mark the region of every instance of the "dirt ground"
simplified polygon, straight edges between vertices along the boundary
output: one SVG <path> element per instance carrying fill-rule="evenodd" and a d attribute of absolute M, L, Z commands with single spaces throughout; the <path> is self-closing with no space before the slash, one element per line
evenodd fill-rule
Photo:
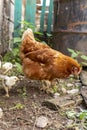
<path fill-rule="evenodd" d="M 41 128 L 37 128 L 35 125 L 36 120 L 39 116 L 43 115 L 47 117 L 49 119 L 49 123 L 48 124 L 43 130 L 76 130 L 73 128 L 67 128 L 68 120 L 65 114 L 63 114 L 63 110 L 58 109 L 58 111 L 55 111 L 50 109 L 45 106 L 42 105 L 44 99 L 48 99 L 53 98 L 49 95 L 51 94 L 47 94 L 44 92 L 39 90 L 38 83 L 34 83 L 28 80 L 22 80 L 12 89 L 10 93 L 10 97 L 8 98 L 4 97 L 4 92 L 3 88 L 0 92 L 0 106 L 3 110 L 4 115 L 3 116 L 0 120 L 0 130 L 42 130 Z M 71 108 L 68 109 L 72 109 L 72 106 Z"/>

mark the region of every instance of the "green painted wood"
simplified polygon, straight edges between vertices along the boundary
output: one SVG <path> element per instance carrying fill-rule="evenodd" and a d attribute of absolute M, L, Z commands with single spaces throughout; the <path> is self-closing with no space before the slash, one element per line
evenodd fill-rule
<path fill-rule="evenodd" d="M 52 18 L 53 14 L 52 15 L 53 11 L 53 0 L 50 0 L 49 10 L 48 19 L 47 32 L 48 33 L 50 34 L 51 32 Z"/>
<path fill-rule="evenodd" d="M 19 32 L 21 27 L 21 22 L 20 24 L 22 13 L 22 0 L 15 0 L 14 9 L 14 37 L 15 37 L 19 36 Z"/>
<path fill-rule="evenodd" d="M 36 9 L 36 0 L 26 0 L 26 4 L 25 13 L 25 21 L 32 23 L 34 25 L 35 25 L 35 21 Z"/>
<path fill-rule="evenodd" d="M 43 3 L 41 12 L 40 25 L 40 32 L 43 32 L 44 30 L 44 19 L 46 6 L 46 0 L 43 0 Z"/>

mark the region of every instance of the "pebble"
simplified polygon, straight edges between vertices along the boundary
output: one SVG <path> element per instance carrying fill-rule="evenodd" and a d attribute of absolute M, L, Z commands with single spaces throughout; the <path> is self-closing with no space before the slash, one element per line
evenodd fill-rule
<path fill-rule="evenodd" d="M 87 71 L 82 71 L 81 75 L 80 76 L 81 81 L 83 85 L 87 86 Z"/>
<path fill-rule="evenodd" d="M 48 122 L 48 118 L 44 116 L 41 116 L 36 119 L 36 124 L 35 125 L 39 128 L 45 128 L 47 126 Z"/>
<path fill-rule="evenodd" d="M 68 87 L 73 87 L 73 84 L 72 83 L 68 83 L 67 86 Z"/>
<path fill-rule="evenodd" d="M 52 97 L 57 98 L 61 95 L 58 93 L 54 93 L 54 96 Z"/>
<path fill-rule="evenodd" d="M 3 111 L 1 107 L 0 109 L 0 118 L 4 117 L 3 116 Z"/>
<path fill-rule="evenodd" d="M 81 81 L 82 80 L 78 79 L 77 78 L 76 83 L 80 83 Z"/>
<path fill-rule="evenodd" d="M 76 88 L 77 87 L 81 87 L 83 85 L 80 83 L 75 83 Z"/>
<path fill-rule="evenodd" d="M 37 98 L 36 94 L 33 94 L 33 98 Z"/>
<path fill-rule="evenodd" d="M 67 91 L 66 90 L 63 86 L 61 89 L 63 94 L 66 94 Z"/>
<path fill-rule="evenodd" d="M 75 127 L 75 130 L 79 130 L 79 128 L 77 127 Z"/>
<path fill-rule="evenodd" d="M 72 125 L 74 121 L 70 119 L 69 119 L 67 123 L 67 125 Z"/>
<path fill-rule="evenodd" d="M 67 93 L 70 94 L 75 94 L 79 92 L 79 89 L 73 89 L 71 90 L 67 90 Z"/>

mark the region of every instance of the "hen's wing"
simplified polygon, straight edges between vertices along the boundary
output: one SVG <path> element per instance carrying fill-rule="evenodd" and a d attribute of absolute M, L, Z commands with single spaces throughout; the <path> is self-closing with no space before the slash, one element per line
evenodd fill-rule
<path fill-rule="evenodd" d="M 55 53 L 57 52 L 51 49 L 46 49 L 48 48 L 44 49 L 43 49 L 31 52 L 26 54 L 25 57 L 26 57 L 36 62 L 39 62 L 45 64 L 46 63 L 50 63 L 50 61 L 53 61 L 51 60 L 55 58 L 57 54 Z"/>
<path fill-rule="evenodd" d="M 22 42 L 22 44 L 20 48 L 20 57 L 22 61 L 25 57 L 25 55 L 30 54 L 28 53 L 34 52 L 45 49 L 49 48 L 50 50 L 50 47 L 46 44 L 35 41 L 30 41 L 29 37 L 25 37 L 25 38 Z"/>

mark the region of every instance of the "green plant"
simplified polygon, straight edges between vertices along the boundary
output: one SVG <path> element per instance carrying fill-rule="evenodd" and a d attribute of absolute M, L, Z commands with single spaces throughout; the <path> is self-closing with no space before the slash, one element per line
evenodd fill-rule
<path fill-rule="evenodd" d="M 76 51 L 72 49 L 68 48 L 68 50 L 71 54 L 71 57 L 75 59 L 77 59 L 77 58 L 80 53 L 79 51 Z"/>
<path fill-rule="evenodd" d="M 82 53 L 83 52 L 73 50 L 73 49 L 68 48 L 68 50 L 71 54 L 71 57 L 75 59 L 76 59 L 80 58 L 81 60 L 81 65 L 82 65 L 85 66 L 83 65 L 87 66 L 87 56 Z"/>
<path fill-rule="evenodd" d="M 87 110 L 85 110 L 81 111 L 81 112 L 77 114 L 77 116 L 80 120 L 87 119 Z"/>
<path fill-rule="evenodd" d="M 10 110 L 17 109 L 23 109 L 24 107 L 24 105 L 20 103 L 17 103 L 15 106 L 10 108 Z"/>
<path fill-rule="evenodd" d="M 47 44 L 52 47 L 51 41 L 53 37 L 53 35 L 51 34 L 46 33 L 48 38 L 47 39 Z"/>
<path fill-rule="evenodd" d="M 17 73 L 22 73 L 21 62 L 19 54 L 20 52 L 19 51 L 19 47 L 20 46 L 16 47 L 11 50 L 5 54 L 3 58 L 4 62 L 10 62 L 14 64 L 15 64 Z"/>
<path fill-rule="evenodd" d="M 33 26 L 33 24 L 29 22 L 23 21 L 20 22 L 23 26 L 19 32 L 19 36 L 18 37 L 14 37 L 11 42 L 13 46 L 12 50 L 9 51 L 4 55 L 3 60 L 6 62 L 10 62 L 16 65 L 17 67 L 17 72 L 22 73 L 21 64 L 20 55 L 19 57 L 20 53 L 20 47 L 22 35 L 24 31 L 28 28 L 30 28 L 34 31 L 35 37 L 36 40 L 41 42 L 41 41 L 38 37 L 38 36 L 42 36 L 44 35 L 40 32 L 35 32 L 35 26 Z M 50 38 L 53 36 L 49 34 L 46 34 L 48 38 L 48 39 L 47 43 L 50 44 Z M 42 43 L 45 44 L 45 42 Z"/>
<path fill-rule="evenodd" d="M 13 48 L 4 55 L 3 60 L 6 62 L 10 62 L 16 65 L 17 71 L 17 72 L 21 73 L 22 71 L 21 66 L 21 62 L 19 54 L 20 56 L 20 50 L 21 38 L 23 33 L 28 27 L 34 30 L 34 26 L 32 24 L 25 21 L 22 21 L 21 24 L 23 24 L 23 29 L 22 27 L 19 33 L 19 37 L 14 37 L 11 42 L 13 44 Z"/>
<path fill-rule="evenodd" d="M 87 130 L 87 110 L 82 110 L 81 108 L 81 112 L 77 112 L 73 110 L 69 111 L 66 112 L 66 115 L 68 118 L 73 120 L 73 123 L 68 125 L 67 124 L 67 128 L 73 128 L 77 126 L 79 126 L 77 127 L 82 129 L 80 130 Z"/>
<path fill-rule="evenodd" d="M 56 85 L 52 87 L 53 92 L 56 93 L 58 90 L 58 86 Z"/>

